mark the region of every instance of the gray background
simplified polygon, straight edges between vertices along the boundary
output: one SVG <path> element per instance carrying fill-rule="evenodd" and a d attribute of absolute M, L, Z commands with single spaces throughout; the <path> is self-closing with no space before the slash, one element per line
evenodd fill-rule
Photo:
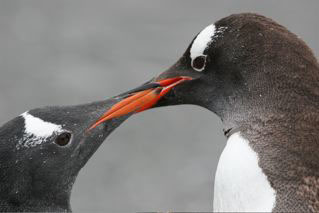
<path fill-rule="evenodd" d="M 0 0 L 0 124 L 29 109 L 47 105 L 67 105 L 84 103 L 107 98 L 139 85 L 162 71 L 175 62 L 184 51 L 195 34 L 207 25 L 229 14 L 241 12 L 257 12 L 273 18 L 304 39 L 318 56 L 319 50 L 319 28 L 318 23 L 319 1 L 303 1 L 299 0 L 275 1 L 149 1 L 88 1 Z M 168 211 L 212 211 L 214 173 L 218 159 L 226 140 L 223 136 L 221 121 L 213 114 L 196 106 L 179 106 L 151 110 L 132 117 L 110 136 L 81 172 L 74 187 L 71 201 L 74 212 L 86 212 L 90 210 L 96 212 Z"/>

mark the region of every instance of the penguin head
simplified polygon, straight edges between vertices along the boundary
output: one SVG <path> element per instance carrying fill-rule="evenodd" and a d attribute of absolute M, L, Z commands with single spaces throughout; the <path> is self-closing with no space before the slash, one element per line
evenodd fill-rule
<path fill-rule="evenodd" d="M 275 110 L 285 110 L 285 106 L 293 99 L 298 99 L 306 102 L 307 96 L 311 96 L 315 91 L 310 91 L 309 85 L 318 83 L 318 63 L 311 50 L 302 40 L 282 26 L 270 19 L 260 15 L 248 13 L 242 13 L 229 16 L 207 26 L 195 36 L 182 56 L 172 67 L 142 86 L 128 92 L 130 99 L 134 98 L 143 105 L 141 111 L 154 107 L 182 104 L 192 104 L 204 107 L 217 114 L 223 121 L 227 120 L 231 123 L 240 122 L 262 112 L 271 112 Z M 127 107 L 127 112 L 132 112 L 133 108 Z M 294 91 L 300 91 L 299 97 L 292 97 L 299 94 Z"/>
<path fill-rule="evenodd" d="M 41 210 L 47 209 L 36 209 L 35 203 L 42 203 L 38 200 L 49 201 L 50 205 L 64 206 L 64 209 L 70 210 L 69 201 L 72 186 L 79 171 L 86 163 L 110 133 L 124 121 L 128 116 L 123 117 L 106 122 L 94 129 L 88 130 L 94 121 L 99 117 L 109 108 L 119 100 L 114 99 L 76 106 L 56 107 L 47 107 L 31 110 L 24 113 L 3 125 L 0 129 L 0 177 L 2 181 L 0 190 L 1 194 L 6 194 L 5 198 L 9 204 L 5 204 L 23 208 L 18 210 L 25 210 L 27 204 L 30 211 Z"/>
<path fill-rule="evenodd" d="M 317 76 L 318 65 L 317 60 L 309 47 L 299 38 L 284 27 L 272 20 L 261 15 L 250 13 L 242 13 L 226 17 L 206 27 L 195 36 L 182 56 L 173 66 L 154 79 L 159 82 L 169 78 L 175 78 L 180 76 L 189 77 L 193 79 L 176 86 L 155 105 L 162 106 L 180 104 L 195 104 L 211 110 L 224 119 L 243 117 L 243 112 L 274 111 L 290 98 L 294 90 L 306 90 L 308 82 L 313 82 Z M 250 115 L 246 114 L 246 118 Z"/>

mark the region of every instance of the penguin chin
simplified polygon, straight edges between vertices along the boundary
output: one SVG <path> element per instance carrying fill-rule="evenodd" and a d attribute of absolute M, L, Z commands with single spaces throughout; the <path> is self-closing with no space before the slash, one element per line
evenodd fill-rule
<path fill-rule="evenodd" d="M 75 149 L 73 155 L 77 155 L 76 156 L 80 163 L 78 169 L 80 169 L 85 166 L 85 165 L 88 161 L 94 154 L 97 150 L 105 141 L 108 136 L 122 123 L 132 115 L 130 114 L 117 118 L 115 118 L 108 122 L 102 124 L 93 130 L 89 132 L 84 133 L 85 135 L 81 140 L 78 145 Z"/>

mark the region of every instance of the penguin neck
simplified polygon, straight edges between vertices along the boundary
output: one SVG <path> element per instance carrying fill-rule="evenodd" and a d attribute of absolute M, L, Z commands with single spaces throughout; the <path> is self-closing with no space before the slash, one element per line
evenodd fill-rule
<path fill-rule="evenodd" d="M 3 212 L 71 212 L 71 208 L 70 207 L 67 203 L 63 204 L 62 203 L 58 204 L 51 201 L 53 200 L 48 200 L 33 198 L 29 198 L 27 202 L 21 203 L 18 202 L 20 201 L 12 200 L 0 200 L 0 206 L 1 204 L 0 211 Z"/>
<path fill-rule="evenodd" d="M 319 148 L 317 145 L 319 134 L 318 130 L 319 126 L 319 115 L 318 110 L 308 108 L 313 106 L 303 108 L 298 106 L 288 107 L 288 111 L 264 110 L 256 111 L 252 110 L 241 113 L 234 113 L 224 117 L 223 122 L 226 130 L 228 130 L 230 137 L 239 132 L 258 159 L 257 164 L 266 178 L 276 195 L 276 201 L 273 208 L 274 211 L 309 211 L 310 201 L 318 198 L 306 190 L 315 186 L 310 180 L 316 181 L 319 174 Z M 294 209 L 290 208 L 294 205 Z"/>
<path fill-rule="evenodd" d="M 260 146 L 266 146 L 276 149 L 276 153 L 280 152 L 284 152 L 285 156 L 292 155 L 295 157 L 300 157 L 302 162 L 312 167 L 314 166 L 319 167 L 319 155 L 313 153 L 319 153 L 319 147 L 316 142 L 319 135 L 318 129 L 319 127 L 319 110 L 309 107 L 302 108 L 288 108 L 288 110 L 277 111 L 273 109 L 269 110 L 256 110 L 252 109 L 243 111 L 239 113 L 234 112 L 230 113 L 223 117 L 224 133 L 228 137 L 236 132 L 240 132 L 248 140 L 249 140 L 254 149 Z M 271 156 L 272 152 L 268 154 Z M 255 151 L 260 152 L 257 149 Z"/>
<path fill-rule="evenodd" d="M 19 174 L 19 172 L 14 173 L 16 174 L 13 178 L 7 177 L 7 184 L 2 184 L 0 188 L 0 211 L 11 212 L 39 212 L 37 211 L 45 212 L 49 211 L 58 212 L 71 212 L 70 200 L 71 190 L 73 183 L 69 186 L 65 186 L 59 185 L 45 181 L 39 180 L 25 174 Z"/>

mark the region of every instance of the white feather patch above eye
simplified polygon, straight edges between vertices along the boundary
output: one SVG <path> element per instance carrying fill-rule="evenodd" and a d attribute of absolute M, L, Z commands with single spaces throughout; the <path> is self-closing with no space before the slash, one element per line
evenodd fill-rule
<path fill-rule="evenodd" d="M 216 29 L 214 24 L 208 26 L 199 33 L 193 42 L 191 47 L 190 50 L 190 56 L 193 61 L 197 56 L 202 56 L 205 50 L 208 46 L 215 34 Z"/>
<path fill-rule="evenodd" d="M 27 112 L 21 114 L 25 121 L 25 133 L 35 135 L 33 136 L 40 137 L 47 137 L 51 136 L 54 132 L 58 132 L 62 130 L 62 126 L 60 125 L 54 124 L 50 122 L 47 122 L 39 118 L 35 117 Z"/>
<path fill-rule="evenodd" d="M 62 131 L 62 126 L 49 122 L 47 122 L 26 112 L 20 115 L 24 118 L 25 127 L 23 136 L 17 145 L 17 148 L 20 148 L 21 146 L 28 147 L 32 147 L 42 143 L 43 142 L 54 133 L 57 133 Z"/>

